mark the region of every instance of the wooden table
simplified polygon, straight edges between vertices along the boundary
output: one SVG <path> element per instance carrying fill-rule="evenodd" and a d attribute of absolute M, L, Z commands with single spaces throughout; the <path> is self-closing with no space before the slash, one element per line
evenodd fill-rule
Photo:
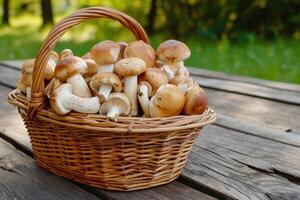
<path fill-rule="evenodd" d="M 54 175 L 35 165 L 27 132 L 15 108 L 6 102 L 7 95 L 14 87 L 20 75 L 21 61 L 1 61 L 0 66 L 0 193 L 0 199 L 54 199 L 73 200 L 82 199 L 86 200 L 95 199 L 129 199 L 144 200 L 157 199 L 161 200 L 174 199 L 235 199 L 239 200 L 258 199 L 300 199 L 300 86 L 237 76 L 197 69 L 191 69 L 191 75 L 204 87 L 208 94 L 210 105 L 217 111 L 218 119 L 215 123 L 204 128 L 201 135 L 193 147 L 184 170 L 179 179 L 166 185 L 150 189 L 131 192 L 116 192 L 103 190 L 85 186 Z"/>

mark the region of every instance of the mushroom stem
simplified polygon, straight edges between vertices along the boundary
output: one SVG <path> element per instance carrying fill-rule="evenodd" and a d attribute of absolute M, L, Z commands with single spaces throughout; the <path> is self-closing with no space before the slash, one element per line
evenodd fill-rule
<path fill-rule="evenodd" d="M 26 87 L 26 94 L 27 98 L 31 99 L 31 87 Z"/>
<path fill-rule="evenodd" d="M 90 97 L 92 96 L 88 87 L 84 79 L 81 74 L 77 74 L 67 79 L 67 83 L 70 83 L 73 87 L 73 91 L 74 95 L 85 98 Z"/>
<path fill-rule="evenodd" d="M 141 84 L 139 88 L 138 94 L 138 98 L 141 106 L 144 113 L 144 117 L 150 117 L 149 110 L 149 97 L 148 95 L 149 91 L 148 87 L 144 84 Z"/>
<path fill-rule="evenodd" d="M 97 73 L 109 72 L 113 72 L 114 64 L 109 64 L 105 65 L 102 65 L 100 69 L 99 69 Z"/>
<path fill-rule="evenodd" d="M 119 108 L 115 106 L 114 106 L 110 108 L 107 114 L 108 117 L 114 119 L 119 116 Z"/>
<path fill-rule="evenodd" d="M 110 85 L 105 84 L 101 86 L 99 90 L 98 95 L 101 101 L 102 98 L 103 101 L 107 100 L 107 99 L 111 92 L 113 88 L 111 85 Z"/>
<path fill-rule="evenodd" d="M 85 98 L 79 97 L 72 94 L 66 93 L 65 96 L 63 103 L 64 106 L 68 109 L 76 111 L 82 113 L 96 113 L 98 112 L 100 108 L 100 104 L 98 98 L 99 97 L 95 97 Z"/>
<path fill-rule="evenodd" d="M 131 113 L 132 116 L 136 116 L 138 112 L 137 105 L 137 76 L 129 76 L 125 78 L 124 83 L 124 92 L 127 96 L 129 99 L 131 103 L 132 108 Z"/>
<path fill-rule="evenodd" d="M 167 76 L 169 81 L 173 79 L 175 75 L 173 71 L 169 66 L 170 65 L 164 65 L 162 68 L 164 72 L 165 72 Z"/>

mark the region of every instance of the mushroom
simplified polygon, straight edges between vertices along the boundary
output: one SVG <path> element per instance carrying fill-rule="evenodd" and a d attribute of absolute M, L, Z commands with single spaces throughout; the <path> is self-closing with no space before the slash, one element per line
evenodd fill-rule
<path fill-rule="evenodd" d="M 124 80 L 124 92 L 128 97 L 131 103 L 132 108 L 131 110 L 131 114 L 132 116 L 136 116 L 138 112 L 137 103 L 137 76 L 144 72 L 146 69 L 146 63 L 141 59 L 132 57 L 130 58 L 125 58 L 120 60 L 116 62 L 115 66 L 114 71 L 117 74 L 121 77 L 125 77 Z"/>
<path fill-rule="evenodd" d="M 206 110 L 208 102 L 207 101 L 207 96 L 203 89 L 196 83 L 195 83 L 190 87 L 189 87 L 185 96 L 185 104 L 183 109 L 183 113 L 187 115 L 194 115 L 201 114 Z"/>
<path fill-rule="evenodd" d="M 118 60 L 122 59 L 126 56 L 124 55 L 125 49 L 128 45 L 126 42 L 117 42 L 120 47 L 120 52 L 119 53 Z"/>
<path fill-rule="evenodd" d="M 156 53 L 159 59 L 165 63 L 166 64 L 163 68 L 169 76 L 169 80 L 171 80 L 172 79 L 174 75 L 176 75 L 181 67 L 184 67 L 183 62 L 185 60 L 189 57 L 191 53 L 189 48 L 183 43 L 179 41 L 175 40 L 167 40 L 159 45 L 159 46 Z M 173 71 L 173 76 L 171 70 Z"/>
<path fill-rule="evenodd" d="M 63 84 L 60 80 L 53 77 L 51 81 L 49 82 L 45 88 L 44 93 L 49 99 L 50 99 L 52 91 L 53 91 L 58 87 Z"/>
<path fill-rule="evenodd" d="M 128 98 L 124 93 L 111 93 L 111 94 L 108 98 L 102 105 L 100 109 L 100 114 L 106 115 L 110 118 L 115 120 L 116 122 L 116 118 L 120 115 L 127 116 L 130 114 L 131 108 L 130 100 Z"/>
<path fill-rule="evenodd" d="M 21 79 L 17 82 L 17 88 L 21 90 L 24 94 L 25 93 L 28 98 L 30 98 L 31 94 L 32 76 L 35 59 L 32 59 L 25 61 L 23 65 L 22 66 L 22 75 Z M 57 57 L 58 57 L 56 53 L 56 52 L 53 51 L 47 63 L 46 67 L 44 71 L 44 80 L 49 81 L 53 78 L 55 65 L 56 65 Z"/>
<path fill-rule="evenodd" d="M 176 75 L 170 82 L 170 84 L 176 85 L 177 86 L 184 92 L 186 92 L 189 86 L 190 87 L 193 83 L 192 79 L 189 78 L 189 77 L 182 74 L 178 74 L 180 75 Z"/>
<path fill-rule="evenodd" d="M 109 72 L 102 72 L 104 73 L 95 74 L 92 78 L 90 82 L 90 88 L 95 92 L 93 93 L 98 94 L 99 100 L 101 103 L 105 101 L 106 101 L 112 90 L 113 88 L 115 92 L 121 92 L 122 88 L 122 84 L 121 81 L 118 76 L 113 73 Z"/>
<path fill-rule="evenodd" d="M 159 87 L 156 93 L 151 99 L 149 105 L 149 112 L 151 117 L 166 117 L 178 115 L 180 114 L 184 106 L 185 100 L 184 92 L 180 90 L 177 86 L 169 84 L 167 84 Z"/>
<path fill-rule="evenodd" d="M 84 59 L 84 61 L 85 61 L 87 65 L 87 69 L 85 73 L 84 72 L 83 76 L 86 82 L 89 82 L 92 76 L 96 74 L 101 66 L 100 66 L 92 59 Z"/>
<path fill-rule="evenodd" d="M 64 83 L 54 90 L 51 94 L 50 103 L 51 107 L 54 111 L 56 113 L 60 115 L 64 115 L 68 113 L 73 110 L 82 113 L 96 113 L 98 112 L 100 108 L 100 104 L 98 98 L 99 97 L 93 97 L 85 98 L 79 97 L 75 95 L 72 93 L 73 89 L 71 84 L 67 83 Z"/>
<path fill-rule="evenodd" d="M 101 67 L 98 71 L 98 73 L 105 72 L 113 72 L 114 64 L 117 60 L 119 55 L 120 49 L 120 47 L 118 43 L 112 41 L 106 40 L 108 41 L 103 41 L 97 44 L 93 47 L 92 48 L 90 52 L 93 60 Z"/>
<path fill-rule="evenodd" d="M 69 56 L 58 62 L 54 72 L 56 78 L 64 82 L 70 83 L 72 86 L 74 95 L 85 98 L 86 97 L 91 97 L 91 94 L 89 88 L 81 74 L 85 73 L 87 69 L 87 65 L 85 61 L 82 58 L 74 56 Z"/>
<path fill-rule="evenodd" d="M 141 59 L 146 63 L 147 67 L 155 67 L 156 65 L 156 57 L 155 50 L 148 44 L 141 40 L 137 41 L 135 41 L 128 44 L 128 45 L 125 49 L 124 55 L 126 56 L 124 57 L 136 57 Z"/>
<path fill-rule="evenodd" d="M 138 77 L 139 85 L 138 93 L 138 97 L 139 101 L 144 113 L 145 117 L 150 117 L 149 112 L 149 97 L 154 95 L 156 91 L 160 86 L 168 83 L 168 79 L 165 73 L 159 69 L 157 68 L 147 68 L 147 70 L 142 74 Z"/>
<path fill-rule="evenodd" d="M 74 56 L 74 55 L 71 49 L 63 49 L 60 53 L 59 59 L 60 61 L 70 56 Z"/>

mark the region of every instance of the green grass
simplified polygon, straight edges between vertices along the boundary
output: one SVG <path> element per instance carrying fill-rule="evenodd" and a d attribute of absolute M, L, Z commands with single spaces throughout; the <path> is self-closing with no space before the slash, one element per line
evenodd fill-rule
<path fill-rule="evenodd" d="M 253 39 L 247 42 L 234 43 L 225 39 L 218 41 L 207 41 L 194 37 L 185 39 L 185 41 L 191 49 L 192 53 L 191 57 L 186 62 L 187 65 L 196 67 L 242 75 L 293 83 L 300 83 L 300 40 L 292 39 L 284 39 L 280 38 L 274 41 L 264 41 Z M 36 55 L 50 28 L 42 30 L 38 29 L 41 22 L 39 17 L 23 16 L 20 18 L 13 18 L 11 27 L 0 27 L 0 60 L 9 59 L 23 59 L 33 57 Z M 123 28 L 117 23 L 112 23 L 106 20 L 99 20 L 88 22 L 74 28 L 64 36 L 55 48 L 58 52 L 64 48 L 70 48 L 74 51 L 76 55 L 82 55 L 90 49 L 92 45 L 102 40 L 109 39 L 117 41 L 132 41 L 133 37 L 130 32 Z M 151 37 L 152 45 L 156 48 L 163 40 L 168 39 L 162 33 Z"/>

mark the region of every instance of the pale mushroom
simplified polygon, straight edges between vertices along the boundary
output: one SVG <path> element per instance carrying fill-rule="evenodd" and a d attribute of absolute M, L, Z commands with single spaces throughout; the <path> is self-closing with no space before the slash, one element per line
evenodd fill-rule
<path fill-rule="evenodd" d="M 151 99 L 149 105 L 149 112 L 151 117 L 166 117 L 178 115 L 180 114 L 184 106 L 185 101 L 185 97 L 184 92 L 180 90 L 177 86 L 169 84 L 167 84 L 159 87 L 156 93 Z"/>
<path fill-rule="evenodd" d="M 35 59 L 31 59 L 26 61 L 25 61 L 22 66 L 22 75 L 21 79 L 17 82 L 17 88 L 27 95 L 27 98 L 30 98 L 31 94 L 32 76 Z M 49 81 L 53 78 L 54 72 L 54 68 L 55 68 L 58 57 L 57 53 L 53 51 L 51 54 L 44 71 L 44 80 Z"/>
<path fill-rule="evenodd" d="M 206 110 L 208 102 L 207 100 L 207 96 L 203 89 L 197 84 L 196 83 L 189 87 L 185 96 L 185 104 L 183 109 L 183 113 L 187 115 L 194 115 L 201 114 Z"/>
<path fill-rule="evenodd" d="M 118 61 L 115 65 L 114 72 L 120 76 L 120 77 L 124 77 L 124 92 L 128 97 L 131 103 L 132 108 L 131 113 L 132 116 L 136 116 L 138 114 L 137 99 L 137 76 L 144 72 L 146 69 L 146 63 L 141 59 L 131 57 L 133 58 L 125 58 Z"/>
<path fill-rule="evenodd" d="M 113 73 L 107 72 L 102 72 L 104 73 L 95 74 L 92 78 L 90 82 L 90 88 L 95 92 L 93 93 L 97 94 L 101 103 L 107 100 L 112 90 L 113 90 L 116 92 L 121 92 L 122 88 L 122 84 L 121 81 L 118 76 Z"/>
<path fill-rule="evenodd" d="M 60 52 L 59 59 L 60 61 L 70 56 L 73 57 L 74 55 L 71 49 L 64 49 Z"/>
<path fill-rule="evenodd" d="M 91 94 L 89 88 L 82 75 L 83 74 L 84 74 L 87 69 L 87 65 L 85 61 L 82 58 L 74 56 L 69 56 L 64 59 L 58 62 L 54 73 L 56 78 L 64 82 L 70 83 L 72 86 L 74 95 L 85 98 L 87 97 L 91 97 Z"/>
<path fill-rule="evenodd" d="M 130 114 L 131 108 L 130 100 L 128 98 L 124 93 L 111 93 L 107 100 L 102 105 L 100 109 L 100 114 L 106 115 L 110 118 L 116 120 L 119 115 L 126 116 L 127 116 Z"/>
<path fill-rule="evenodd" d="M 155 67 L 156 65 L 156 57 L 155 50 L 148 44 L 141 40 L 137 41 L 135 41 L 128 44 L 128 45 L 125 49 L 124 55 L 126 56 L 124 57 L 136 57 L 141 59 L 146 63 L 147 67 Z"/>
<path fill-rule="evenodd" d="M 73 89 L 71 84 L 67 83 L 64 83 L 54 90 L 51 94 L 50 103 L 51 107 L 54 111 L 56 113 L 60 115 L 64 115 L 68 113 L 73 110 L 74 111 L 82 113 L 96 113 L 98 112 L 100 108 L 100 104 L 98 98 L 99 97 L 93 97 L 85 98 L 79 97 L 75 95 L 72 93 Z"/>
<path fill-rule="evenodd" d="M 185 60 L 189 57 L 191 53 L 189 48 L 183 43 L 179 41 L 175 40 L 167 40 L 159 45 L 159 46 L 156 53 L 158 58 L 166 64 L 163 68 L 165 70 L 168 75 L 170 81 L 176 74 L 177 74 L 180 68 L 185 68 L 183 62 Z M 184 70 L 186 73 L 186 69 L 181 69 Z"/>
<path fill-rule="evenodd" d="M 160 86 L 168 83 L 168 79 L 165 73 L 159 69 L 155 68 L 147 68 L 147 70 L 142 74 L 138 77 L 139 85 L 138 94 L 138 98 L 141 106 L 143 110 L 145 118 L 146 117 L 150 117 L 149 110 L 149 97 L 153 96 L 156 92 L 156 91 Z"/>
<path fill-rule="evenodd" d="M 120 47 L 118 43 L 112 41 L 106 40 L 108 41 L 103 41 L 99 43 L 92 47 L 92 48 L 90 51 L 92 58 L 101 68 L 98 71 L 98 73 L 105 72 L 113 72 L 114 64 L 117 60 L 119 55 L 120 49 Z"/>

